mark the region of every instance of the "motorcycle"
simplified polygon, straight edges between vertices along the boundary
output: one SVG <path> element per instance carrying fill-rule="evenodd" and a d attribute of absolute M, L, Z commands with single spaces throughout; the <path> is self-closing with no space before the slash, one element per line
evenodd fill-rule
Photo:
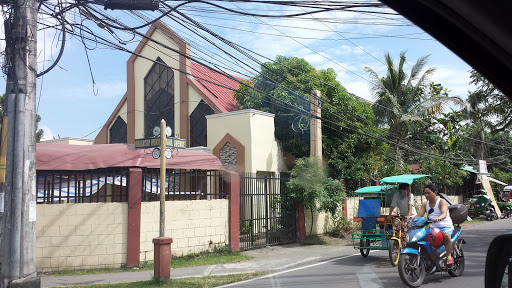
<path fill-rule="evenodd" d="M 452 246 L 452 256 L 454 259 L 454 265 L 446 266 L 446 250 L 443 244 L 442 235 L 438 228 L 432 228 L 428 226 L 432 221 L 422 217 L 416 218 L 409 222 L 409 228 L 408 232 L 409 238 L 406 248 L 401 251 L 398 263 L 398 269 L 400 277 L 403 283 L 410 287 L 418 287 L 423 283 L 425 276 L 438 272 L 446 271 L 453 277 L 457 277 L 462 275 L 465 267 L 465 261 L 462 246 L 466 242 L 460 236 L 462 228 L 460 224 L 466 220 L 468 214 L 465 206 L 460 204 L 449 206 L 450 214 L 459 214 L 451 217 L 454 224 L 454 231 L 451 236 Z"/>
<path fill-rule="evenodd" d="M 505 207 L 502 212 L 502 214 L 501 219 L 508 218 L 512 215 L 512 211 L 510 207 Z"/>
<path fill-rule="evenodd" d="M 486 210 L 485 214 L 486 218 L 486 219 L 491 221 L 493 220 L 497 220 L 498 218 L 498 216 L 492 203 L 488 203 L 485 208 Z"/>

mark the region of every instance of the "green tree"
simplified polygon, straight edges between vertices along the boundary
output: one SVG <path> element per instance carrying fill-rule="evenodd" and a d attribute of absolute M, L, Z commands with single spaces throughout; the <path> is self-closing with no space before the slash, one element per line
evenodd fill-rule
<path fill-rule="evenodd" d="M 476 85 L 476 90 L 469 93 L 468 101 L 472 110 L 477 112 L 480 119 L 484 120 L 491 133 L 494 134 L 498 132 L 511 131 L 512 125 L 512 101 L 491 83 L 475 70 L 470 70 L 470 84 Z"/>
<path fill-rule="evenodd" d="M 420 57 L 412 67 L 409 73 L 404 72 L 406 61 L 405 52 L 401 52 L 397 66 L 394 62 L 389 53 L 385 54 L 384 58 L 386 65 L 386 77 L 381 77 L 371 68 L 365 66 L 365 69 L 370 75 L 372 83 L 371 86 L 372 92 L 376 100 L 372 107 L 376 118 L 376 124 L 380 126 L 389 128 L 388 138 L 398 144 L 393 152 L 396 156 L 395 160 L 395 165 L 403 167 L 407 165 L 407 155 L 397 147 L 398 145 L 409 145 L 407 139 L 411 131 L 413 122 L 421 120 L 430 116 L 439 115 L 449 103 L 464 104 L 463 100 L 457 97 L 450 97 L 445 89 L 440 85 L 428 81 L 429 77 L 435 72 L 435 68 L 428 68 L 423 72 L 429 56 Z M 396 168 L 399 170 L 404 168 Z"/>
<path fill-rule="evenodd" d="M 498 133 L 489 135 L 488 139 L 488 145 L 490 157 L 488 160 L 488 166 L 490 174 L 495 174 L 495 178 L 503 182 L 508 183 L 512 183 L 512 135 L 507 132 L 500 132 Z"/>
<path fill-rule="evenodd" d="M 427 157 L 422 157 L 420 161 L 420 169 L 419 173 L 423 174 L 427 174 L 431 175 L 428 180 L 439 185 L 446 186 L 459 185 L 463 184 L 463 180 L 469 175 L 469 173 L 461 169 L 461 163 L 453 163 L 448 161 L 442 160 L 442 157 L 437 158 Z"/>
<path fill-rule="evenodd" d="M 321 162 L 312 158 L 301 158 L 296 161 L 295 167 L 290 172 L 292 177 L 287 184 L 290 196 L 297 204 L 301 205 L 306 209 L 310 209 L 312 219 L 311 223 L 310 234 L 312 234 L 314 211 L 330 213 L 334 217 L 340 204 L 346 196 L 341 182 L 328 177 Z"/>
<path fill-rule="evenodd" d="M 276 138 L 280 143 L 283 150 L 292 154 L 297 158 L 309 156 L 309 132 L 310 94 L 313 89 L 320 90 L 322 97 L 321 105 L 322 111 L 322 136 L 324 160 L 328 163 L 329 177 L 346 179 L 349 191 L 358 188 L 360 179 L 369 184 L 369 178 L 378 179 L 377 174 L 383 162 L 381 156 L 386 149 L 384 143 L 364 134 L 378 134 L 383 132 L 373 126 L 374 120 L 373 111 L 368 103 L 356 100 L 355 96 L 347 92 L 345 88 L 336 80 L 337 75 L 333 69 L 317 70 L 301 58 L 277 56 L 276 61 L 263 64 L 261 74 L 248 81 L 246 86 L 242 86 L 234 95 L 240 108 L 244 109 L 248 108 L 257 109 L 275 114 Z M 282 103 L 291 104 L 296 112 L 286 107 Z"/>
<path fill-rule="evenodd" d="M 5 102 L 4 104 L 5 98 L 5 94 L 1 95 L 0 98 L 0 136 L 1 134 L 2 129 L 7 129 L 7 127 L 3 127 L 2 125 L 2 121 L 1 119 L 3 119 L 5 108 Z M 39 122 L 41 121 L 41 118 L 39 114 L 36 114 L 36 142 L 40 142 L 40 141 L 44 134 L 44 130 L 42 129 L 38 129 Z"/>
<path fill-rule="evenodd" d="M 247 85 L 241 85 L 239 89 L 233 94 L 240 109 L 256 109 L 275 114 L 275 134 L 276 138 L 280 143 L 284 151 L 288 152 L 297 158 L 309 156 L 309 147 L 310 135 L 308 127 L 310 106 L 309 101 L 311 92 L 315 86 L 315 79 L 321 79 L 322 75 L 317 71 L 303 59 L 295 57 L 291 57 L 277 56 L 275 62 L 268 62 L 263 64 L 261 68 L 261 73 L 247 82 Z M 291 105 L 295 108 L 290 109 L 287 105 Z"/>

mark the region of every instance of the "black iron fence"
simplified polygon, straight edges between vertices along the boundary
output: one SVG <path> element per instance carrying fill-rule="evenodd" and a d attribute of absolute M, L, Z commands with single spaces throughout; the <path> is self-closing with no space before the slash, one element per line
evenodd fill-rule
<path fill-rule="evenodd" d="M 226 193 L 221 173 L 215 170 L 190 170 L 166 169 L 166 183 L 165 196 L 166 200 L 195 200 L 218 199 L 226 199 Z M 160 201 L 160 169 L 149 169 L 143 169 L 143 178 L 142 201 Z"/>
<path fill-rule="evenodd" d="M 246 250 L 260 248 L 269 245 L 277 245 L 296 242 L 297 238 L 296 231 L 296 213 L 295 204 L 291 202 L 290 198 L 287 193 L 286 183 L 289 179 L 289 175 L 284 173 L 278 175 L 267 173 L 246 173 L 240 176 L 241 183 L 240 200 L 240 244 L 241 250 Z"/>
<path fill-rule="evenodd" d="M 37 171 L 37 203 L 44 204 L 73 203 L 123 202 L 128 202 L 129 173 L 127 168 L 108 168 L 106 169 L 100 169 L 80 171 L 74 171 L 64 170 L 58 171 L 54 170 L 50 171 Z"/>

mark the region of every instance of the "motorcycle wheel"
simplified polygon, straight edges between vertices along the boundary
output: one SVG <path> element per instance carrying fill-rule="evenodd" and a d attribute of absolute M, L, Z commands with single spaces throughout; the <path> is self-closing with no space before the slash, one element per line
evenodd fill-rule
<path fill-rule="evenodd" d="M 399 258 L 398 265 L 398 269 L 400 277 L 403 283 L 409 287 L 419 287 L 424 280 L 426 274 L 425 269 L 424 263 L 423 263 L 422 259 L 418 259 L 419 255 L 415 254 L 402 254 Z"/>
<path fill-rule="evenodd" d="M 360 242 L 360 247 L 370 247 L 370 240 L 368 239 L 361 239 Z M 370 249 L 369 248 L 365 249 L 360 249 L 361 256 L 365 258 L 368 257 Z"/>
<path fill-rule="evenodd" d="M 465 261 L 464 254 L 462 250 L 460 250 L 459 253 L 459 255 L 456 259 L 451 270 L 448 270 L 449 275 L 450 275 L 453 277 L 458 277 L 462 275 L 465 267 Z"/>
<path fill-rule="evenodd" d="M 493 220 L 498 220 L 499 219 L 497 213 L 494 213 L 492 216 Z"/>
<path fill-rule="evenodd" d="M 400 244 L 398 240 L 390 239 L 389 242 L 388 253 L 389 251 L 389 258 L 390 262 L 394 268 L 397 265 L 400 257 L 400 253 L 401 249 Z"/>

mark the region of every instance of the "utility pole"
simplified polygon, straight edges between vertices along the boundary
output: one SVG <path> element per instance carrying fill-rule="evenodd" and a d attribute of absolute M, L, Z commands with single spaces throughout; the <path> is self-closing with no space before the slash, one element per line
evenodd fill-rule
<path fill-rule="evenodd" d="M 35 113 L 37 58 L 36 54 L 37 42 L 37 11 L 38 3 L 34 0 L 15 0 L 11 3 L 13 11 L 5 24 L 6 48 L 7 84 L 8 128 L 5 194 L 3 225 L 2 262 L 1 287 L 40 287 L 40 279 L 37 275 L 36 268 L 36 234 L 36 165 Z"/>

